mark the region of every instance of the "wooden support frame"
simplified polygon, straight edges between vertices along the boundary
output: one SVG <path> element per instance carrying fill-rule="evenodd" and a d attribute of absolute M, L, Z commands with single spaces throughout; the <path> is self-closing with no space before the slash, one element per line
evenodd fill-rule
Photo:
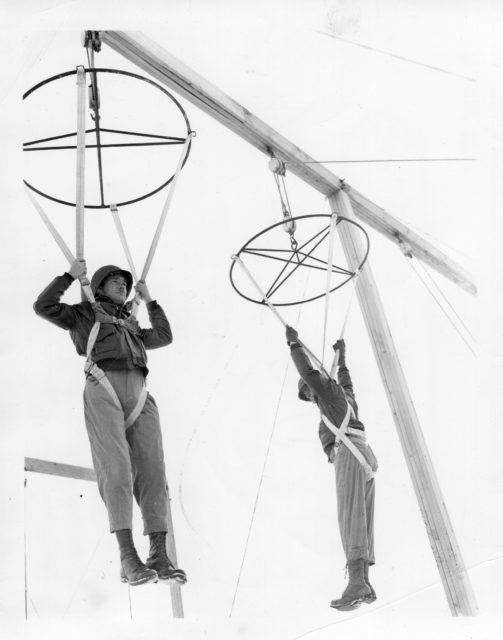
<path fill-rule="evenodd" d="M 79 480 L 92 481 L 96 482 L 97 478 L 94 469 L 33 458 L 25 457 L 24 464 L 24 471 L 52 475 Z M 166 485 L 168 496 L 168 506 L 167 510 L 168 526 L 167 538 L 166 543 L 168 554 L 177 567 L 177 560 L 173 523 L 171 511 L 171 504 L 169 494 L 169 487 Z M 176 618 L 183 618 L 184 616 L 181 592 L 180 586 L 172 585 L 170 589 L 173 617 Z"/>
<path fill-rule="evenodd" d="M 273 155 L 287 164 L 287 169 L 327 197 L 339 189 L 342 183 L 341 179 L 246 109 L 142 33 L 117 31 L 100 31 L 101 38 L 106 44 L 155 78 L 175 91 L 267 155 Z M 476 287 L 471 277 L 464 268 L 451 259 L 431 243 L 358 192 L 347 185 L 349 195 L 353 203 L 354 215 L 397 244 L 404 240 L 410 245 L 415 256 L 471 294 L 476 294 Z"/>
<path fill-rule="evenodd" d="M 399 360 L 372 272 L 368 258 L 360 273 L 356 286 L 357 295 L 399 437 L 430 543 L 452 615 L 476 615 L 477 605 L 470 584 L 459 546 L 448 514 L 417 416 Z M 337 227 L 349 266 L 353 270 L 357 268 L 364 251 L 360 238 L 353 230 L 351 225 L 341 222 Z M 343 189 L 329 198 L 332 210 L 349 219 L 354 219 L 350 198 Z"/>
<path fill-rule="evenodd" d="M 355 215 L 397 244 L 406 241 L 417 257 L 470 293 L 476 294 L 475 285 L 464 269 L 458 265 L 426 240 L 342 181 L 312 158 L 146 36 L 136 32 L 102 31 L 101 36 L 105 43 L 154 77 L 174 90 L 266 154 L 275 156 L 287 164 L 289 170 L 328 198 L 333 211 L 350 218 Z M 450 608 L 453 615 L 474 615 L 478 612 L 475 599 L 421 430 L 369 265 L 368 260 L 356 284 L 358 297 L 414 486 L 415 491 Z M 358 238 L 347 228 L 351 225 L 338 225 L 339 233 L 350 265 L 354 270 L 358 264 L 357 257 L 362 254 Z"/>

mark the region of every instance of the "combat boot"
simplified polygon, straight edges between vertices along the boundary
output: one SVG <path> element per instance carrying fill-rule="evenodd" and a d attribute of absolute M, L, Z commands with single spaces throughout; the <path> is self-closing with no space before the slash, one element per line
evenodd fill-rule
<path fill-rule="evenodd" d="M 341 611 L 349 611 L 357 608 L 371 595 L 371 591 L 365 580 L 364 574 L 365 568 L 365 562 L 363 558 L 355 560 L 349 560 L 347 566 L 349 577 L 349 582 L 340 599 L 331 601 L 330 606 Z"/>
<path fill-rule="evenodd" d="M 156 571 L 148 567 L 141 562 L 133 543 L 132 532 L 130 529 L 116 531 L 117 538 L 119 542 L 121 566 L 120 578 L 122 582 L 130 584 L 132 586 L 136 586 L 153 582 L 157 582 L 158 578 Z"/>
<path fill-rule="evenodd" d="M 149 556 L 146 561 L 146 566 L 152 569 L 157 573 L 159 580 L 163 583 L 170 585 L 175 585 L 182 586 L 187 580 L 185 572 L 181 569 L 175 568 L 168 555 L 166 549 L 166 531 L 154 532 L 149 534 L 150 544 Z"/>
<path fill-rule="evenodd" d="M 369 567 L 370 565 L 368 561 L 365 561 L 364 568 L 364 578 L 366 583 L 370 590 L 370 595 L 365 598 L 364 602 L 368 604 L 370 604 L 374 602 L 377 598 L 376 593 L 369 581 Z"/>

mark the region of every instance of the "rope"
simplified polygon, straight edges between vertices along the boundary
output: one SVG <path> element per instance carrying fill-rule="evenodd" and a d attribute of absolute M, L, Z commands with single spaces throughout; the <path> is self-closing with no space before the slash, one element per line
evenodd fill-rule
<path fill-rule="evenodd" d="M 427 283 L 415 267 L 411 259 L 409 263 L 411 267 L 425 287 L 437 304 L 442 312 L 446 317 L 452 326 L 461 338 L 462 340 L 473 355 L 476 356 L 477 354 L 468 342 L 447 312 L 433 292 L 430 288 Z"/>
<path fill-rule="evenodd" d="M 277 423 L 277 419 L 286 381 L 289 366 L 289 362 L 288 360 L 285 370 L 278 400 L 276 407 L 273 423 L 268 442 L 265 456 L 261 474 L 253 507 L 242 559 L 237 580 L 233 598 L 229 614 L 229 619 L 232 615 L 237 595 L 248 548 L 255 516 L 262 486 L 269 453 L 275 429 Z"/>
<path fill-rule="evenodd" d="M 105 534 L 105 531 L 103 531 L 96 544 L 82 573 L 76 586 L 66 607 L 62 617 L 65 618 L 74 600 L 76 594 L 79 589 L 86 574 L 87 570 L 95 555 L 97 550 L 101 543 Z"/>
<path fill-rule="evenodd" d="M 332 213 L 329 237 L 329 246 L 327 262 L 325 299 L 324 312 L 323 338 L 322 347 L 322 366 L 324 361 L 326 342 L 326 336 L 330 299 L 330 288 L 333 258 L 335 231 L 338 217 L 336 213 Z"/>
<path fill-rule="evenodd" d="M 344 38 L 340 36 L 315 29 L 315 32 L 365 49 L 368 50 L 379 53 L 407 62 L 432 70 L 458 77 L 471 82 L 476 82 L 475 78 L 470 77 L 435 66 L 418 61 L 390 52 Z"/>
<path fill-rule="evenodd" d="M 233 350 L 228 359 L 224 367 L 220 368 L 220 374 L 213 386 L 213 388 L 208 394 L 199 416 L 199 420 L 194 427 L 191 434 L 185 449 L 184 456 L 179 476 L 178 487 L 179 505 L 183 516 L 185 520 L 194 533 L 200 537 L 210 549 L 213 549 L 212 545 L 198 532 L 192 524 L 186 512 L 183 500 L 183 493 L 182 489 L 184 478 L 185 469 L 190 449 L 198 431 L 208 407 L 213 395 L 220 384 L 239 344 L 235 344 Z"/>
<path fill-rule="evenodd" d="M 447 297 L 434 279 L 425 267 L 421 261 L 418 262 L 424 273 L 429 279 L 443 298 L 450 308 L 465 330 L 474 342 L 476 339 L 455 309 Z"/>
<path fill-rule="evenodd" d="M 290 358 L 288 358 L 277 404 L 272 427 L 267 447 L 263 465 L 255 500 L 250 521 L 241 564 L 229 615 L 231 618 L 234 607 L 248 548 L 250 538 L 260 494 L 271 445 L 276 425 L 287 376 L 290 363 Z M 310 274 L 308 272 L 304 288 L 304 296 L 308 283 Z M 299 324 L 302 308 L 298 312 L 296 325 Z"/>

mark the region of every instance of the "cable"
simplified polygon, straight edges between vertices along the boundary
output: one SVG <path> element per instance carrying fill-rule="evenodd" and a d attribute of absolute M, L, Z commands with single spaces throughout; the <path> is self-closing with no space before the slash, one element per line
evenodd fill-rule
<path fill-rule="evenodd" d="M 267 447 L 261 474 L 253 508 L 251 518 L 245 543 L 245 546 L 241 563 L 232 602 L 229 615 L 229 618 L 232 617 L 234 607 L 245 561 L 254 520 L 267 463 L 270 449 L 275 429 L 280 406 L 286 381 L 289 365 L 289 360 L 286 367 L 277 404 L 272 427 Z"/>
<path fill-rule="evenodd" d="M 103 531 L 96 544 L 82 573 L 76 586 L 66 607 L 62 617 L 65 618 L 72 604 L 76 594 L 80 587 L 88 569 L 90 564 L 95 556 L 96 552 L 102 541 L 106 531 Z"/>
<path fill-rule="evenodd" d="M 471 82 L 476 82 L 476 79 L 431 65 L 413 60 L 390 52 L 349 40 L 333 34 L 318 30 L 314 30 L 315 32 L 359 47 L 379 53 L 404 61 L 420 66 L 436 71 L 458 77 Z"/>
<path fill-rule="evenodd" d="M 476 353 L 463 335 L 458 328 L 454 323 L 451 318 L 428 285 L 424 279 L 418 271 L 413 264 L 412 259 L 408 261 L 413 270 L 424 285 L 439 307 L 463 341 L 472 354 L 476 357 Z"/>
<path fill-rule="evenodd" d="M 278 400 L 273 422 L 262 469 L 251 518 L 246 539 L 245 546 L 234 593 L 230 611 L 229 618 L 232 617 L 234 607 L 245 561 L 250 538 L 261 489 L 264 475 L 268 460 L 269 453 L 275 429 L 280 406 L 283 394 L 290 362 L 290 357 L 287 362 Z M 305 295 L 310 277 L 310 273 L 308 271 L 305 283 L 303 296 Z M 298 326 L 302 310 L 301 306 L 297 315 L 297 326 Z"/>
<path fill-rule="evenodd" d="M 224 375 L 234 357 L 234 352 L 237 350 L 238 344 L 235 344 L 233 350 L 230 355 L 221 371 L 220 376 L 216 381 L 211 391 L 209 392 L 200 414 L 199 419 L 193 429 L 185 449 L 184 456 L 178 482 L 178 487 L 179 505 L 183 516 L 186 522 L 192 531 L 203 540 L 208 547 L 213 550 L 212 546 L 195 528 L 192 524 L 185 509 L 182 490 L 184 478 L 185 467 L 188 459 L 189 451 L 201 425 L 205 424 L 203 418 L 216 390 L 224 377 Z"/>
<path fill-rule="evenodd" d="M 472 340 L 476 343 L 476 339 L 455 309 L 448 299 L 447 297 L 434 279 L 425 267 L 425 265 L 420 261 L 418 261 L 421 268 L 426 275 L 433 284 L 450 308 Z"/>
<path fill-rule="evenodd" d="M 405 159 L 346 159 L 332 160 L 310 161 L 303 161 L 302 164 L 317 164 L 340 163 L 376 163 L 409 162 L 442 162 L 465 161 L 476 161 L 476 158 L 409 158 Z"/>

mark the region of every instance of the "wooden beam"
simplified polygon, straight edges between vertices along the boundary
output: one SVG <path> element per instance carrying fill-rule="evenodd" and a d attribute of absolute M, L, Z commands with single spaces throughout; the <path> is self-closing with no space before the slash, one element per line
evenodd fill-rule
<path fill-rule="evenodd" d="M 95 481 L 97 480 L 94 469 L 33 458 L 25 457 L 24 464 L 25 471 L 65 477 L 78 480 Z M 177 567 L 177 560 L 171 507 L 171 503 L 168 486 L 166 485 L 168 498 L 167 513 L 168 524 L 167 541 L 167 551 L 169 556 Z M 179 586 L 170 586 L 173 617 L 180 618 L 184 618 L 181 592 Z"/>
<path fill-rule="evenodd" d="M 166 486 L 168 495 L 168 510 L 167 508 L 168 529 L 166 539 L 166 546 L 168 555 L 176 568 L 179 568 L 178 565 L 176 550 L 174 533 L 174 529 L 171 510 L 171 500 L 168 486 Z M 182 602 L 181 587 L 179 586 L 170 586 L 170 590 L 173 615 L 174 618 L 184 618 L 183 604 Z"/>
<path fill-rule="evenodd" d="M 395 423 L 421 512 L 452 615 L 476 615 L 477 606 L 454 531 L 452 527 L 421 428 L 391 334 L 368 258 L 356 284 L 359 302 Z M 351 224 L 340 223 L 337 227 L 350 269 L 356 270 L 365 252 L 360 238 Z M 332 210 L 345 217 L 354 220 L 351 200 L 343 189 L 329 199 Z"/>
<path fill-rule="evenodd" d="M 24 466 L 25 471 L 33 472 L 64 477 L 81 480 L 92 481 L 96 481 L 96 475 L 93 469 L 77 466 L 65 464 L 44 460 L 25 457 Z"/>
<path fill-rule="evenodd" d="M 246 109 L 142 33 L 137 32 L 101 31 L 101 38 L 105 43 L 152 76 L 175 91 L 267 155 L 272 154 L 287 163 L 288 170 L 328 198 L 341 188 L 342 180 Z M 354 214 L 397 244 L 402 240 L 406 240 L 417 257 L 470 293 L 476 293 L 476 286 L 466 271 L 425 239 L 353 189 L 349 188 L 350 197 L 354 200 Z"/>

